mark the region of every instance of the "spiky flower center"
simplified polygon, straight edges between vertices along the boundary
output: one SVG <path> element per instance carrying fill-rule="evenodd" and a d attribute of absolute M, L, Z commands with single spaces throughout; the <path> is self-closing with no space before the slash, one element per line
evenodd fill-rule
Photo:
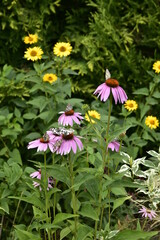
<path fill-rule="evenodd" d="M 48 134 L 44 134 L 42 138 L 40 138 L 40 142 L 43 143 L 49 143 L 49 138 Z"/>
<path fill-rule="evenodd" d="M 71 134 L 64 134 L 62 135 L 63 139 L 68 140 L 69 140 L 73 139 L 73 135 L 74 137 L 73 133 L 69 133 Z"/>
<path fill-rule="evenodd" d="M 119 82 L 115 79 L 110 78 L 105 81 L 106 85 L 110 87 L 115 88 L 119 86 Z"/>
<path fill-rule="evenodd" d="M 63 46 L 61 46 L 59 50 L 62 52 L 65 52 L 66 50 L 67 49 Z"/>
<path fill-rule="evenodd" d="M 72 109 L 68 111 L 65 111 L 65 115 L 68 116 L 72 116 L 74 114 L 74 110 Z"/>
<path fill-rule="evenodd" d="M 37 55 L 37 51 L 33 50 L 32 50 L 30 54 L 32 56 L 36 56 Z"/>
<path fill-rule="evenodd" d="M 33 39 L 30 35 L 28 39 L 30 40 L 28 41 L 33 41 Z"/>

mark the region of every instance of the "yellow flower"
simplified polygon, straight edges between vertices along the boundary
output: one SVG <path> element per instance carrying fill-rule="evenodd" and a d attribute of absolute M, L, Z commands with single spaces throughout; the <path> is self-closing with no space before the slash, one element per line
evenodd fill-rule
<path fill-rule="evenodd" d="M 153 65 L 153 71 L 154 69 L 156 73 L 159 73 L 160 71 L 160 61 L 156 61 Z"/>
<path fill-rule="evenodd" d="M 127 100 L 124 105 L 125 108 L 129 111 L 133 111 L 137 109 L 138 107 L 138 103 L 137 105 L 136 101 L 132 100 Z"/>
<path fill-rule="evenodd" d="M 145 123 L 148 127 L 152 129 L 156 129 L 159 125 L 159 121 L 156 117 L 150 116 L 148 116 L 145 121 Z"/>
<path fill-rule="evenodd" d="M 25 53 L 24 58 L 27 58 L 27 60 L 37 61 L 37 60 L 42 58 L 43 51 L 42 50 L 40 47 L 35 47 L 31 48 L 28 48 L 26 52 L 25 50 Z"/>
<path fill-rule="evenodd" d="M 44 83 L 45 82 L 49 82 L 50 84 L 56 81 L 57 81 L 57 76 L 56 75 L 51 73 L 48 73 L 44 75 L 43 78 Z"/>
<path fill-rule="evenodd" d="M 27 44 L 32 44 L 37 42 L 38 40 L 38 38 L 37 34 L 29 34 L 29 36 L 24 37 L 24 43 Z"/>
<path fill-rule="evenodd" d="M 92 119 L 90 117 L 94 118 L 99 119 L 101 118 L 100 114 L 96 111 L 95 110 L 92 110 L 88 111 L 85 115 L 85 119 L 89 122 L 94 123 L 96 122 Z"/>
<path fill-rule="evenodd" d="M 70 55 L 70 54 L 72 50 L 72 45 L 71 47 L 70 43 L 60 42 L 58 43 L 56 43 L 53 49 L 54 54 L 61 57 L 65 56 L 65 57 L 69 55 Z"/>

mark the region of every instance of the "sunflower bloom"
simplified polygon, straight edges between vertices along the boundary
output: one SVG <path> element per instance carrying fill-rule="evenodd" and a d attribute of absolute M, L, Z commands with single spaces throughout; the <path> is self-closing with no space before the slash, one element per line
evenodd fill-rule
<path fill-rule="evenodd" d="M 48 73 L 44 75 L 43 78 L 44 83 L 45 82 L 49 82 L 51 84 L 56 81 L 57 81 L 58 77 L 57 79 L 57 75 L 50 73 Z"/>
<path fill-rule="evenodd" d="M 156 61 L 153 65 L 153 71 L 154 69 L 156 73 L 160 73 L 160 61 Z"/>
<path fill-rule="evenodd" d="M 145 123 L 148 127 L 152 129 L 156 129 L 159 125 L 159 121 L 156 117 L 152 116 L 148 116 L 145 121 Z"/>
<path fill-rule="evenodd" d="M 125 92 L 122 87 L 119 86 L 119 82 L 115 79 L 113 79 L 112 80 L 111 75 L 108 69 L 106 69 L 105 77 L 106 81 L 102 84 L 98 86 L 94 93 L 96 96 L 98 93 L 98 97 L 100 97 L 100 100 L 105 102 L 108 98 L 109 98 L 111 91 L 116 105 L 118 101 L 123 104 L 127 99 L 128 98 Z"/>
<path fill-rule="evenodd" d="M 27 44 L 33 44 L 37 42 L 38 40 L 38 35 L 36 34 L 29 34 L 29 36 L 24 37 L 24 43 Z"/>
<path fill-rule="evenodd" d="M 94 118 L 99 119 L 101 118 L 100 114 L 96 111 L 95 110 L 92 110 L 88 111 L 85 115 L 85 119 L 89 122 L 93 123 L 94 125 L 95 121 L 92 119 L 90 118 Z"/>
<path fill-rule="evenodd" d="M 55 55 L 61 57 L 65 57 L 69 55 L 70 55 L 70 54 L 72 50 L 72 45 L 71 47 L 70 43 L 60 42 L 58 43 L 56 43 L 53 49 L 53 51 Z"/>
<path fill-rule="evenodd" d="M 136 101 L 132 100 L 127 100 L 124 105 L 125 108 L 129 111 L 133 111 L 137 109 L 138 107 L 138 103 L 137 105 Z"/>
<path fill-rule="evenodd" d="M 39 47 L 35 47 L 31 48 L 28 48 L 27 51 L 25 51 L 24 59 L 25 57 L 27 60 L 36 61 L 39 59 L 43 58 L 42 57 L 43 52 L 41 48 Z"/>

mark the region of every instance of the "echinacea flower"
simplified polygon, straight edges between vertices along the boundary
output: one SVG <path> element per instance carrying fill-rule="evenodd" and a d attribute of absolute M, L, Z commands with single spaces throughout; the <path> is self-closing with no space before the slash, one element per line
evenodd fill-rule
<path fill-rule="evenodd" d="M 81 141 L 79 136 L 75 136 L 73 133 L 73 130 L 71 129 L 59 128 L 61 129 L 52 129 L 52 131 L 54 136 L 53 140 L 55 141 L 54 148 L 54 152 L 55 150 L 56 154 L 65 155 L 69 153 L 70 153 L 71 149 L 76 154 L 78 147 L 80 151 L 83 149 L 83 145 Z"/>
<path fill-rule="evenodd" d="M 82 123 L 79 121 L 85 119 L 80 115 L 82 114 L 78 112 L 74 112 L 74 111 L 71 105 L 67 105 L 65 112 L 63 111 L 58 113 L 62 114 L 58 119 L 58 123 L 63 125 L 64 126 L 73 126 L 73 122 L 74 122 L 80 125 Z"/>
<path fill-rule="evenodd" d="M 118 101 L 123 104 L 127 99 L 128 98 L 125 92 L 122 87 L 119 86 L 119 82 L 115 79 L 113 79 L 112 80 L 111 75 L 108 69 L 106 69 L 105 77 L 106 81 L 102 84 L 98 86 L 94 93 L 96 96 L 98 93 L 98 97 L 100 97 L 100 100 L 105 102 L 108 98 L 111 92 L 114 98 L 115 102 L 116 105 Z"/>
<path fill-rule="evenodd" d="M 56 81 L 57 81 L 58 77 L 57 79 L 57 75 L 50 73 L 46 73 L 43 77 L 43 81 L 45 82 L 49 82 L 51 84 Z"/>
<path fill-rule="evenodd" d="M 57 56 L 61 57 L 65 57 L 69 55 L 70 55 L 70 54 L 72 50 L 72 45 L 71 47 L 70 43 L 63 42 L 59 42 L 57 43 L 56 43 L 53 49 L 54 54 Z"/>
<path fill-rule="evenodd" d="M 156 73 L 160 73 L 160 61 L 156 61 L 153 65 L 153 71 L 154 69 Z"/>
<path fill-rule="evenodd" d="M 159 121 L 156 117 L 152 116 L 147 116 L 149 117 L 146 117 L 145 123 L 148 127 L 152 129 L 156 129 L 159 125 Z"/>
<path fill-rule="evenodd" d="M 138 103 L 137 105 L 136 101 L 132 100 L 127 100 L 124 105 L 125 108 L 129 111 L 133 111 L 137 109 L 138 107 Z"/>
<path fill-rule="evenodd" d="M 37 42 L 38 40 L 38 38 L 37 34 L 29 34 L 29 36 L 24 37 L 24 43 L 27 44 L 32 44 Z"/>
<path fill-rule="evenodd" d="M 120 144 L 118 141 L 113 141 L 108 144 L 108 149 L 111 149 L 113 151 L 119 152 Z"/>
<path fill-rule="evenodd" d="M 138 213 L 142 213 L 142 217 L 145 217 L 146 219 L 148 216 L 151 221 L 153 217 L 154 219 L 157 215 L 155 212 L 155 211 L 147 209 L 143 206 L 142 207 L 138 212 Z"/>
<path fill-rule="evenodd" d="M 31 178 L 36 178 L 40 180 L 41 180 L 41 169 L 39 169 L 39 170 L 34 172 L 31 174 L 30 175 Z M 48 185 L 47 190 L 49 190 L 49 189 L 54 187 L 52 185 L 53 181 L 51 178 L 48 178 Z M 38 187 L 39 186 L 41 192 L 41 188 L 40 183 L 34 181 L 33 183 L 34 187 Z"/>
<path fill-rule="evenodd" d="M 42 57 L 43 52 L 41 48 L 39 47 L 35 47 L 31 48 L 28 48 L 27 51 L 25 51 L 24 59 L 25 57 L 27 60 L 36 61 L 39 59 L 43 58 Z"/>
<path fill-rule="evenodd" d="M 28 146 L 26 147 L 29 149 L 37 148 L 37 152 L 41 151 L 45 151 L 44 152 L 49 148 L 51 152 L 54 152 L 53 147 L 54 143 L 55 143 L 52 136 L 51 135 L 49 131 L 47 131 L 43 136 L 42 138 L 29 142 Z"/>
<path fill-rule="evenodd" d="M 101 118 L 100 114 L 95 110 L 92 110 L 88 111 L 85 115 L 85 117 L 86 121 L 90 122 L 94 124 L 96 122 L 91 118 L 100 119 Z"/>

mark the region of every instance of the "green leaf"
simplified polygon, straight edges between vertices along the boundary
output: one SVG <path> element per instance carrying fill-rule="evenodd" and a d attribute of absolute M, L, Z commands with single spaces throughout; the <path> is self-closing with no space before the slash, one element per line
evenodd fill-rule
<path fill-rule="evenodd" d="M 111 189 L 112 193 L 113 193 L 118 196 L 119 195 L 126 196 L 127 194 L 127 193 L 124 187 L 112 187 Z"/>
<path fill-rule="evenodd" d="M 99 219 L 97 213 L 93 207 L 92 208 L 91 204 L 87 204 L 85 205 L 84 205 L 78 213 L 83 216 L 86 217 L 90 218 L 96 221 L 100 220 Z"/>
<path fill-rule="evenodd" d="M 142 95 L 148 96 L 149 94 L 149 92 L 148 88 L 141 88 L 133 92 L 133 94 Z"/>
<path fill-rule="evenodd" d="M 71 218 L 78 217 L 78 215 L 63 213 L 58 213 L 55 217 L 53 222 L 54 226 L 56 224 L 64 221 Z"/>
<path fill-rule="evenodd" d="M 4 197 L 0 202 L 0 210 L 2 210 L 8 214 L 9 214 L 9 207 L 6 199 Z"/>
<path fill-rule="evenodd" d="M 112 214 L 114 210 L 120 206 L 127 200 L 131 198 L 131 196 L 128 196 L 126 197 L 119 198 L 115 200 L 114 201 L 113 207 Z"/>
<path fill-rule="evenodd" d="M 126 239 L 133 240 L 140 240 L 145 239 L 143 240 L 149 239 L 154 236 L 158 234 L 158 231 L 145 232 L 141 231 L 131 230 L 124 230 L 120 232 L 120 234 L 119 232 L 115 238 L 115 240 L 128 240 Z"/>
<path fill-rule="evenodd" d="M 70 227 L 66 227 L 65 229 L 64 227 L 60 233 L 60 240 L 64 239 L 71 231 L 71 228 Z"/>
<path fill-rule="evenodd" d="M 16 226 L 15 227 L 16 234 L 17 234 L 19 239 L 28 240 L 41 240 L 41 237 L 37 236 L 33 234 L 28 231 L 23 230 L 19 228 Z"/>
<path fill-rule="evenodd" d="M 9 153 L 10 157 L 8 161 L 9 165 L 12 161 L 13 163 L 17 163 L 21 165 L 22 165 L 22 161 L 20 153 L 18 149 L 13 149 L 13 151 Z"/>
<path fill-rule="evenodd" d="M 36 114 L 34 113 L 27 113 L 23 115 L 23 118 L 26 119 L 35 119 L 36 118 Z"/>
<path fill-rule="evenodd" d="M 55 164 L 52 166 L 48 166 L 48 174 L 59 181 L 63 182 L 69 186 L 70 186 L 70 177 L 69 172 L 67 168 L 63 166 L 60 166 Z"/>
<path fill-rule="evenodd" d="M 78 73 L 70 69 L 64 69 L 62 73 L 65 75 L 78 75 Z"/>
<path fill-rule="evenodd" d="M 93 237 L 92 232 L 94 231 L 92 229 L 87 226 L 83 225 L 82 225 L 78 228 L 77 239 L 78 240 L 86 240 L 87 235 L 88 236 Z"/>

